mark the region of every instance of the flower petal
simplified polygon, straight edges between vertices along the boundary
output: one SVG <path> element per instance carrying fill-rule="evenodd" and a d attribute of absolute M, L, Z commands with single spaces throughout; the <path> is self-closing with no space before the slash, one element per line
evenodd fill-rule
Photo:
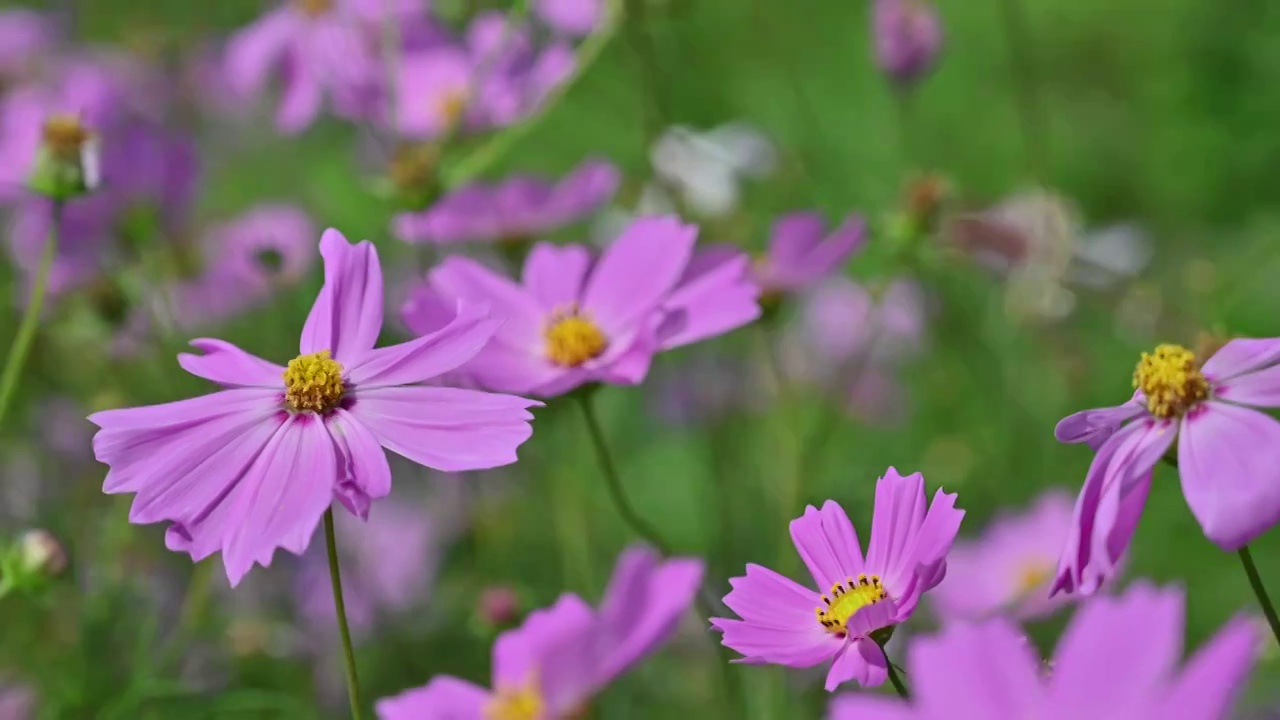
<path fill-rule="evenodd" d="M 896 600 L 901 617 L 905 618 L 913 611 L 921 595 L 939 584 L 944 578 L 946 571 L 946 559 L 964 516 L 964 511 L 955 507 L 956 493 L 948 494 L 937 490 L 923 522 L 916 531 L 910 544 L 906 549 L 899 568 L 886 574 L 885 582 L 891 593 L 897 593 Z"/>
<path fill-rule="evenodd" d="M 374 346 L 382 327 L 383 299 L 383 279 L 376 249 L 368 240 L 352 245 L 338 230 L 330 228 L 323 233 L 320 248 L 325 267 L 325 281 L 308 316 L 301 335 L 300 353 L 307 354 L 329 349 L 334 358 L 345 364 L 358 364 Z"/>
<path fill-rule="evenodd" d="M 280 105 L 275 116 L 276 126 L 282 133 L 290 135 L 300 132 L 309 126 L 319 113 L 323 102 L 323 89 L 322 80 L 316 71 L 300 53 L 295 50 L 287 55 L 284 71 L 284 86 Z"/>
<path fill-rule="evenodd" d="M 1119 406 L 1081 411 L 1062 419 L 1055 428 L 1055 437 L 1059 442 L 1071 444 L 1084 442 L 1096 451 L 1121 425 L 1145 411 L 1145 401 L 1140 393 L 1135 393 L 1130 400 Z"/>
<path fill-rule="evenodd" d="M 497 331 L 497 339 L 517 350 L 531 354 L 541 354 L 543 341 L 542 332 L 546 317 L 537 300 L 524 289 L 506 278 L 470 259 L 450 256 L 430 273 L 430 284 L 445 297 L 455 300 L 462 300 L 475 304 L 489 303 L 493 317 L 506 321 Z"/>
<path fill-rule="evenodd" d="M 880 575 L 891 596 L 897 596 L 910 581 L 915 568 L 908 555 L 916 540 L 916 536 L 925 519 L 928 509 L 923 475 L 919 472 L 903 477 L 891 466 L 877 482 L 871 534 L 867 554 L 867 568 L 872 572 Z"/>
<path fill-rule="evenodd" d="M 1259 370 L 1280 362 L 1280 338 L 1262 339 L 1239 338 L 1228 341 L 1202 365 L 1202 371 L 1209 380 L 1215 384 L 1225 382 L 1243 374 Z"/>
<path fill-rule="evenodd" d="M 833 586 L 864 572 L 864 567 L 861 548 L 851 522 L 842 507 L 833 500 L 827 500 L 820 510 L 808 505 L 804 515 L 790 522 L 790 533 L 794 544 L 820 591 L 827 592 Z"/>
<path fill-rule="evenodd" d="M 1215 398 L 1249 406 L 1273 408 L 1280 407 L 1280 365 L 1244 373 L 1226 382 L 1214 383 L 1213 394 Z"/>
<path fill-rule="evenodd" d="M 850 693 L 839 696 L 832 702 L 826 720 L 914 720 L 917 716 L 910 706 L 896 698 L 882 697 L 860 693 Z"/>
<path fill-rule="evenodd" d="M 683 224 L 677 217 L 644 217 L 636 220 L 614 241 L 597 263 L 583 293 L 583 307 L 609 336 L 624 334 L 657 308 L 676 285 L 690 260 L 698 233 L 697 226 Z"/>
<path fill-rule="evenodd" d="M 223 554 L 229 580 L 234 588 L 255 562 L 268 567 L 277 547 L 299 555 L 305 550 L 324 512 L 330 506 L 337 481 L 338 462 L 334 444 L 323 422 L 313 414 L 292 415 L 273 437 L 236 489 L 234 515 L 237 519 L 224 541 Z"/>
<path fill-rule="evenodd" d="M 350 409 L 351 414 L 376 436 L 383 447 L 422 465 L 447 472 L 493 468 L 517 461 L 516 448 L 531 436 L 531 416 L 527 409 L 541 403 L 513 396 L 450 388 L 432 387 L 398 387 L 359 390 L 352 394 L 355 400 Z"/>
<path fill-rule="evenodd" d="M 179 353 L 178 357 L 179 366 L 193 375 L 227 386 L 261 387 L 270 388 L 283 392 L 283 376 L 285 368 L 251 354 L 227 342 L 215 339 L 199 338 L 190 341 L 190 345 L 204 354 Z"/>
<path fill-rule="evenodd" d="M 849 680 L 856 680 L 862 687 L 876 687 L 884 683 L 887 678 L 887 659 L 882 649 L 873 641 L 864 638 L 847 643 L 841 653 L 837 655 L 826 677 L 824 688 L 831 693 L 841 684 Z"/>
<path fill-rule="evenodd" d="M 1259 634 L 1255 621 L 1247 617 L 1237 617 L 1215 635 L 1211 641 L 1196 652 L 1179 675 L 1172 690 L 1165 695 L 1165 708 L 1163 712 L 1156 713 L 1156 717 L 1181 718 L 1188 720 L 1214 720 L 1230 716 L 1231 703 L 1245 685 L 1249 671 L 1257 657 Z"/>
<path fill-rule="evenodd" d="M 1227 550 L 1238 549 L 1280 522 L 1280 422 L 1261 412 L 1220 402 L 1208 402 L 1183 418 L 1178 454 L 1183 492 L 1192 511 L 1210 540 Z"/>
<path fill-rule="evenodd" d="M 546 312 L 564 308 L 578 302 L 581 294 L 583 283 L 591 264 L 591 255 L 585 247 L 577 245 L 559 246 L 549 243 L 538 243 L 533 247 L 524 265 L 522 283 L 531 295 L 539 301 Z"/>
<path fill-rule="evenodd" d="M 338 453 L 339 472 L 334 491 L 340 502 L 353 514 L 362 519 L 367 519 L 371 501 L 387 496 L 390 492 L 392 483 L 392 474 L 384 451 L 375 436 L 349 412 L 339 408 L 326 418 L 326 424 L 333 439 Z"/>
<path fill-rule="evenodd" d="M 379 720 L 466 720 L 483 717 L 485 706 L 492 696 L 488 690 L 461 679 L 449 676 L 436 676 L 426 686 L 406 691 L 398 695 L 378 701 L 375 707 Z"/>
<path fill-rule="evenodd" d="M 753 564 L 747 564 L 745 576 L 730 578 L 731 592 L 723 598 L 723 603 L 746 621 L 780 627 L 808 629 L 817 624 L 814 609 L 821 607 L 821 600 L 818 594 L 767 568 Z"/>
<path fill-rule="evenodd" d="M 808 629 L 779 627 L 751 622 L 713 617 L 711 625 L 722 633 L 721 643 L 744 656 L 740 661 L 751 664 L 770 663 L 798 668 L 811 667 L 834 657 L 845 646 L 845 641 L 827 632 L 814 620 Z"/>
<path fill-rule="evenodd" d="M 624 583 L 639 601 L 618 599 L 618 594 L 607 594 L 600 608 L 601 627 L 597 631 L 597 638 L 605 648 L 604 656 L 596 669 L 595 686 L 603 687 L 671 638 L 678 628 L 680 618 L 689 610 L 700 588 L 704 570 L 704 562 L 693 558 L 674 558 L 655 566 L 645 567 L 645 560 L 632 560 L 636 567 L 619 569 L 609 586 L 611 590 L 615 581 Z M 629 574 L 618 577 L 622 571 Z"/>
<path fill-rule="evenodd" d="M 235 92 L 246 95 L 256 93 L 263 88 L 273 68 L 284 56 L 291 39 L 299 29 L 297 15 L 282 7 L 265 15 L 251 25 L 239 30 L 228 39 L 225 53 L 225 70 L 228 83 Z"/>
<path fill-rule="evenodd" d="M 1010 718 L 1039 717 L 1043 706 L 1039 662 L 1027 640 L 1004 620 L 993 620 L 979 625 L 958 624 L 947 626 L 939 634 L 912 642 L 909 664 L 916 707 L 924 717 L 953 715 L 956 707 L 964 707 L 968 715 L 977 718 Z"/>
<path fill-rule="evenodd" d="M 456 317 L 442 329 L 411 341 L 372 350 L 357 364 L 348 368 L 346 374 L 350 381 L 362 389 L 413 384 L 427 381 L 460 367 L 476 356 L 490 340 L 501 324 L 500 320 L 489 318 L 489 306 L 461 304 L 458 309 Z"/>
<path fill-rule="evenodd" d="M 748 275 L 749 260 L 745 254 L 735 253 L 693 278 L 685 280 L 672 292 L 662 306 L 671 314 L 658 331 L 662 349 L 669 349 L 689 344 L 722 334 L 750 323 L 760 316 L 761 310 L 758 301 L 761 289 Z"/>

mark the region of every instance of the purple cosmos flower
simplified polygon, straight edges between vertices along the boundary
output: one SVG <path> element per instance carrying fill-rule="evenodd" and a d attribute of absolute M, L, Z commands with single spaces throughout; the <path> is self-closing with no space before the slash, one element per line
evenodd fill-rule
<path fill-rule="evenodd" d="M 981 624 L 955 624 L 932 637 L 916 639 L 909 648 L 908 667 L 914 697 L 910 704 L 890 698 L 851 694 L 840 697 L 832 705 L 830 720 L 934 720 L 942 718 L 978 718 L 994 720 L 1097 718 L 1101 720 L 1217 720 L 1225 718 L 1255 659 L 1258 636 L 1255 624 L 1245 617 L 1235 618 L 1180 668 L 1184 630 L 1184 600 L 1182 590 L 1136 585 L 1119 598 L 1100 598 L 1081 607 L 1060 641 L 1048 670 L 1036 655 L 1033 646 L 1005 619 L 993 619 Z"/>
<path fill-rule="evenodd" d="M 583 710 L 597 692 L 668 640 L 677 629 L 679 618 L 688 610 L 701 582 L 703 563 L 690 557 L 663 561 L 647 549 L 631 548 L 622 554 L 598 610 L 574 594 L 564 594 L 552 607 L 531 613 L 520 628 L 500 634 L 493 647 L 492 690 L 449 676 L 437 676 L 427 685 L 378 702 L 376 709 L 380 720 L 422 720 L 427 717 L 454 720 L 484 720 L 488 718 L 565 718 Z"/>
<path fill-rule="evenodd" d="M 52 22 L 46 17 L 33 11 L 21 9 L 0 10 L 0 85 L 15 80 L 20 80 L 33 71 L 37 61 L 53 49 L 57 34 Z"/>
<path fill-rule="evenodd" d="M 588 160 L 557 182 L 530 175 L 513 176 L 495 185 L 479 183 L 464 187 L 445 196 L 424 212 L 403 214 L 394 219 L 393 230 L 397 237 L 408 242 L 430 242 L 444 244 L 473 241 L 503 241 L 526 240 L 573 223 L 599 209 L 613 197 L 621 182 L 620 173 L 612 164 L 602 160 Z"/>
<path fill-rule="evenodd" d="M 205 241 L 211 252 L 216 253 L 211 262 L 244 279 L 249 287 L 264 291 L 272 286 L 297 282 L 310 270 L 314 260 L 310 238 L 314 236 L 314 226 L 308 215 L 300 207 L 289 204 L 262 204 L 252 208 L 231 221 L 211 230 Z"/>
<path fill-rule="evenodd" d="M 406 55 L 400 64 L 395 91 L 397 95 L 395 127 L 404 137 L 412 139 L 434 139 L 443 135 L 465 120 L 472 101 L 472 84 L 476 66 L 469 54 L 460 48 L 445 46 Z"/>
<path fill-rule="evenodd" d="M 535 244 L 525 264 L 520 285 L 467 258 L 451 257 L 429 274 L 429 289 L 449 302 L 488 302 L 505 320 L 494 340 L 465 369 L 481 386 L 548 397 L 562 394 L 587 383 L 636 384 L 643 381 L 655 352 L 692 343 L 747 324 L 759 315 L 758 288 L 747 277 L 748 260 L 744 254 L 693 257 L 697 228 L 669 217 L 639 219 L 593 264 L 590 251 L 584 246 Z M 419 310 L 406 315 L 405 323 L 418 332 L 431 326 L 431 314 Z"/>
<path fill-rule="evenodd" d="M 865 560 L 853 526 L 841 505 L 829 499 L 820 510 L 811 506 L 790 525 L 791 538 L 820 591 L 812 591 L 764 567 L 748 564 L 745 576 L 730 579 L 733 590 L 723 599 L 726 605 L 743 619 L 712 618 L 712 624 L 723 632 L 723 644 L 744 655 L 742 662 L 808 667 L 832 660 L 825 685 L 828 691 L 853 678 L 864 686 L 880 685 L 887 678 L 887 661 L 881 646 L 894 627 L 909 618 L 923 593 L 937 585 L 946 574 L 946 557 L 965 512 L 955 508 L 955 495 L 937 491 L 931 505 L 926 498 L 924 480 L 920 472 L 903 478 L 892 466 L 877 483 L 871 537 Z"/>
<path fill-rule="evenodd" d="M 534 11 L 548 26 L 557 32 L 570 37 L 580 37 L 590 34 L 599 24 L 604 17 L 605 9 L 603 0 L 534 0 Z"/>
<path fill-rule="evenodd" d="M 926 0 L 873 0 L 872 13 L 875 58 L 882 71 L 895 81 L 906 84 L 915 82 L 932 69 L 940 52 L 943 40 L 942 25 L 936 9 Z"/>
<path fill-rule="evenodd" d="M 377 28 L 388 12 L 397 21 L 409 19 L 420 10 L 416 0 L 294 0 L 269 12 L 231 37 L 227 44 L 225 61 L 228 80 L 236 91 L 244 95 L 256 95 L 274 74 L 278 73 L 283 82 L 283 95 L 276 116 L 277 127 L 283 132 L 296 133 L 308 127 L 319 113 L 327 94 L 336 111 L 344 115 L 361 115 L 369 112 L 380 78 L 381 67 L 375 43 Z"/>
<path fill-rule="evenodd" d="M 795 291 L 815 282 L 838 270 L 841 264 L 866 241 L 866 224 L 860 216 L 852 215 L 838 228 L 828 235 L 822 217 L 816 213 L 800 212 L 781 217 L 774 224 L 767 254 L 758 260 L 754 268 L 755 277 L 767 294 Z"/>
<path fill-rule="evenodd" d="M 1049 615 L 1071 600 L 1062 594 L 1050 599 L 1049 594 L 1063 542 L 1071 529 L 1072 498 L 1061 490 L 1052 490 L 1043 494 L 1029 510 L 996 518 L 978 540 L 956 542 L 948 558 L 950 574 L 931 595 L 940 616 L 945 620 L 977 621 L 1000 613 L 1017 620 L 1031 620 Z"/>
<path fill-rule="evenodd" d="M 382 324 L 382 275 L 375 247 L 366 241 L 352 246 L 336 229 L 325 231 L 320 246 L 325 263 L 325 282 L 301 332 L 300 354 L 284 368 L 216 339 L 197 339 L 191 344 L 204 354 L 179 354 L 179 363 L 186 371 L 224 386 L 220 392 L 167 404 L 95 413 L 90 419 L 101 428 L 93 440 L 96 458 L 111 467 L 104 484 L 105 493 L 136 493 L 129 519 L 138 524 L 169 521 L 166 544 L 198 561 L 221 550 L 229 579 L 234 586 L 254 564 L 269 565 L 277 547 L 300 555 L 335 497 L 352 513 L 366 518 L 372 500 L 388 495 L 392 478 L 383 448 L 444 472 L 488 468 L 515 462 L 515 449 L 531 435 L 529 408 L 539 403 L 516 397 L 420 384 L 468 361 L 492 336 L 500 321 L 489 319 L 485 306 L 460 305 L 453 321 L 440 331 L 401 345 L 374 349 Z"/>
<path fill-rule="evenodd" d="M 1092 593 L 1110 576 L 1131 539 L 1143 509 L 1154 467 L 1178 439 L 1177 458 L 1184 497 L 1208 538 L 1226 550 L 1238 550 L 1280 520 L 1280 422 L 1250 407 L 1280 408 L 1280 339 L 1238 339 L 1227 342 L 1201 365 L 1193 352 L 1177 345 L 1160 345 L 1151 353 L 1144 353 L 1134 373 L 1135 394 L 1121 406 L 1084 411 L 1064 418 L 1054 430 L 1058 441 L 1069 443 L 1085 442 L 1097 451 L 1076 504 L 1071 530 L 1061 557 L 1054 591 Z"/>

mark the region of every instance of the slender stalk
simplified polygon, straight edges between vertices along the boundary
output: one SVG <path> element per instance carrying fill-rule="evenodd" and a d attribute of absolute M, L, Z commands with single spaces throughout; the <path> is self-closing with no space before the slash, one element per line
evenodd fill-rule
<path fill-rule="evenodd" d="M 16 390 L 18 381 L 37 330 L 46 292 L 49 277 L 57 249 L 63 206 L 62 201 L 56 200 L 52 203 L 50 237 L 46 243 L 41 257 L 31 296 L 6 361 L 3 373 L 0 377 L 0 427 Z"/>
<path fill-rule="evenodd" d="M 617 469 L 604 436 L 589 394 L 584 393 L 580 398 L 580 405 L 587 428 L 613 502 L 624 522 L 638 535 L 665 556 L 671 555 L 672 549 L 669 543 L 645 520 L 639 515 L 630 502 L 621 484 Z"/>
<path fill-rule="evenodd" d="M 362 704 L 355 657 L 345 608 L 336 542 L 336 536 L 332 508 L 325 511 L 324 519 L 326 544 L 333 595 L 344 653 L 345 671 L 353 720 L 363 720 Z"/>
<path fill-rule="evenodd" d="M 894 665 L 888 658 L 887 653 L 885 655 L 888 679 L 891 683 L 899 695 L 904 699 L 910 699 L 911 695 L 908 689 L 898 673 Z"/>
<path fill-rule="evenodd" d="M 1251 587 L 1263 611 L 1272 632 L 1280 644 L 1280 618 L 1265 588 L 1252 558 L 1248 545 L 1239 548 L 1238 553 Z"/>
<path fill-rule="evenodd" d="M 1041 179 L 1046 169 L 1048 133 L 1047 120 L 1037 79 L 1033 53 L 1034 42 L 1030 32 L 1030 26 L 1021 0 L 1000 0 L 1002 18 L 1008 50 L 1010 70 L 1014 87 L 1015 102 L 1026 150 L 1028 167 L 1033 179 Z"/>
<path fill-rule="evenodd" d="M 645 150 L 651 147 L 665 125 L 671 117 L 660 82 L 662 74 L 658 62 L 658 54 L 646 20 L 646 6 L 649 0 L 627 0 L 625 26 L 627 40 L 636 56 L 644 94 L 648 96 L 642 112 L 642 131 Z"/>

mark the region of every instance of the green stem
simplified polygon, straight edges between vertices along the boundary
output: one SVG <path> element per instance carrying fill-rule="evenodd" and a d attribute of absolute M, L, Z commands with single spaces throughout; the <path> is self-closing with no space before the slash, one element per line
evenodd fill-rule
<path fill-rule="evenodd" d="M 614 505 L 623 520 L 634 532 L 660 552 L 664 556 L 669 556 L 673 553 L 670 544 L 645 520 L 639 515 L 630 502 L 621 484 L 618 472 L 599 423 L 589 391 L 580 395 L 580 405 L 594 449 Z"/>
<path fill-rule="evenodd" d="M 1014 86 L 1014 97 L 1025 145 L 1029 172 L 1034 180 L 1041 180 L 1046 169 L 1048 133 L 1043 103 L 1036 76 L 1036 68 L 1032 51 L 1034 44 L 1022 0 L 1000 0 L 1003 25 L 1009 56 L 1010 70 Z"/>
<path fill-rule="evenodd" d="M 57 250 L 63 205 L 62 201 L 56 200 L 52 204 L 50 237 L 45 245 L 30 299 L 26 309 L 0 379 L 0 427 L 16 390 L 18 381 L 37 330 L 46 292 L 50 272 Z"/>
<path fill-rule="evenodd" d="M 906 685 L 898 674 L 894 664 L 889 659 L 886 651 L 885 657 L 888 679 L 900 697 L 907 700 L 911 699 L 911 695 Z M 851 647 L 849 651 L 854 651 Z M 881 651 L 884 652 L 883 646 Z"/>
<path fill-rule="evenodd" d="M 363 720 L 362 704 L 355 657 L 345 608 L 336 542 L 336 537 L 332 507 L 325 512 L 324 519 L 326 543 L 334 602 L 344 652 L 345 672 L 353 720 Z"/>
<path fill-rule="evenodd" d="M 1263 611 L 1272 632 L 1280 644 L 1280 617 L 1269 597 L 1252 558 L 1248 545 L 1239 548 L 1238 553 L 1251 587 Z"/>

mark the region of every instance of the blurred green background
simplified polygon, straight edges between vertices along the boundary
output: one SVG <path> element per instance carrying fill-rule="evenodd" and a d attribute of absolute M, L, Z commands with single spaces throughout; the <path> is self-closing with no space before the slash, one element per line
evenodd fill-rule
<path fill-rule="evenodd" d="M 703 230 L 710 238 L 760 250 L 773 216 L 813 207 L 834 218 L 859 210 L 877 224 L 897 209 L 907 177 L 924 170 L 945 174 L 962 206 L 981 207 L 1038 183 L 1076 200 L 1090 225 L 1137 221 L 1155 238 L 1155 258 L 1148 272 L 1110 293 L 1081 293 L 1077 312 L 1060 324 L 1017 324 L 1005 317 L 1002 285 L 970 263 L 949 255 L 919 277 L 931 297 L 928 348 L 899 372 L 909 388 L 904 422 L 860 422 L 832 413 L 820 391 L 787 385 L 767 414 L 741 412 L 695 427 L 668 425 L 648 411 L 650 385 L 601 391 L 606 430 L 635 503 L 683 552 L 708 557 L 710 584 L 719 591 L 750 560 L 800 576 L 785 524 L 802 509 L 779 502 L 799 472 L 804 502 L 840 499 L 859 528 L 869 528 L 874 481 L 890 464 L 958 494 L 969 536 L 1002 508 L 1023 506 L 1048 486 L 1080 487 L 1092 455 L 1085 448 L 1056 444 L 1052 426 L 1068 412 L 1125 400 L 1138 353 L 1165 341 L 1192 344 L 1200 332 L 1278 336 L 1280 109 L 1280 9 L 1265 0 L 1024 0 L 1026 38 L 1045 160 L 1037 178 L 1019 114 L 1002 0 L 941 1 L 947 43 L 938 68 L 904 106 L 871 60 L 867 1 L 671 0 L 653 4 L 645 20 L 657 53 L 653 89 L 669 123 L 708 127 L 739 119 L 757 124 L 778 144 L 784 161 L 774 178 L 750 185 L 739 217 Z M 188 646 L 169 648 L 174 613 L 164 610 L 154 575 L 182 592 L 193 569 L 186 557 L 164 552 L 161 527 L 126 525 L 127 499 L 100 495 L 101 467 L 69 469 L 49 454 L 40 458 L 41 483 L 61 499 L 37 520 L 69 545 L 74 572 L 40 596 L 0 600 L 0 662 L 48 699 L 48 718 L 316 717 L 313 655 L 234 654 L 209 685 L 230 691 L 194 697 L 178 674 L 194 655 L 218 657 L 239 610 L 217 594 Z M 616 554 L 633 539 L 610 505 L 577 413 L 554 405 L 541 411 L 519 465 L 469 480 L 488 485 L 462 538 L 450 547 L 428 612 L 405 619 L 360 645 L 359 660 L 369 698 L 392 694 L 442 672 L 487 681 L 490 635 L 470 621 L 476 596 L 489 584 L 513 583 L 536 608 L 566 589 L 598 599 Z M 198 216 L 213 222 L 263 200 L 296 200 L 323 225 L 376 242 L 387 266 L 420 262 L 420 254 L 387 237 L 391 206 L 370 194 L 367 181 L 380 169 L 360 158 L 362 130 L 329 117 L 298 138 L 280 137 L 265 119 L 206 157 Z M 522 170 L 562 173 L 588 155 L 605 155 L 625 169 L 631 198 L 648 172 L 645 118 L 654 111 L 634 49 L 619 35 L 530 134 L 513 143 L 486 175 Z M 1186 507 L 1171 469 L 1159 468 L 1126 575 L 1188 586 L 1188 646 L 1194 646 L 1254 601 L 1236 559 L 1207 542 Z M 40 397 L 69 395 L 90 408 L 170 400 L 208 390 L 172 361 L 185 338 L 168 338 L 147 358 L 82 371 L 49 328 L 39 338 L 17 406 L 0 433 L 5 461 L 41 444 L 34 412 Z M 254 19 L 261 5 L 243 0 L 82 0 L 74 3 L 83 40 L 187 52 Z M 606 693 L 596 712 L 603 718 L 738 717 L 718 688 L 720 662 L 692 623 L 689 632 Z M 320 278 L 310 280 L 266 309 L 210 333 L 268 358 L 287 359 Z M 733 665 L 752 718 L 817 717 L 827 698 L 806 673 Z M 881 279 L 895 260 L 879 231 L 850 268 L 858 278 Z M 1253 547 L 1263 577 L 1280 593 L 1280 536 L 1274 533 Z M 758 359 L 760 327 L 712 341 L 729 352 Z M 1263 659 L 1250 701 L 1268 703 L 1278 665 Z M 1124 301 L 1139 302 L 1152 322 L 1117 324 Z M 679 370 L 693 350 L 663 356 L 655 373 Z M 16 328 L 18 310 L 0 315 L 0 347 Z M 1063 621 L 1058 618 L 1033 631 L 1046 648 Z M 275 623 L 289 624 L 287 608 L 254 609 Z M 5 266 L 0 298 L 14 296 L 12 268 Z M 769 396 L 769 389 L 747 384 L 739 392 Z M 824 443 L 821 423 L 841 423 Z"/>

